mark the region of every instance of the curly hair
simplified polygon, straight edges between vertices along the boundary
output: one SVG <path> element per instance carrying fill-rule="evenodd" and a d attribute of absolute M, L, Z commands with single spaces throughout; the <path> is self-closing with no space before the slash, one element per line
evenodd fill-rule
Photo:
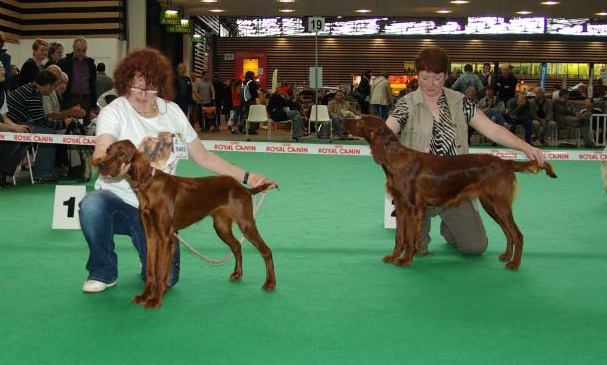
<path fill-rule="evenodd" d="M 146 81 L 146 88 L 158 88 L 158 97 L 168 100 L 173 100 L 174 96 L 173 77 L 173 73 L 170 61 L 159 50 L 149 47 L 143 48 L 130 51 L 119 63 L 114 73 L 114 86 L 120 96 L 128 94 L 132 81 L 135 76 L 144 77 Z"/>
<path fill-rule="evenodd" d="M 428 47 L 421 50 L 415 58 L 415 64 L 416 72 L 425 71 L 435 73 L 443 73 L 448 74 L 449 64 L 449 59 L 447 53 L 442 48 L 438 47 Z"/>

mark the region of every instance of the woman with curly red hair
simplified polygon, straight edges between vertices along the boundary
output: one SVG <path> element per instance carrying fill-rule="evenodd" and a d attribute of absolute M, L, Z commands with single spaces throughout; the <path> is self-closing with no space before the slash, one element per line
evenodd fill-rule
<path fill-rule="evenodd" d="M 118 140 L 128 139 L 141 149 L 148 157 L 154 167 L 175 175 L 178 159 L 190 158 L 199 166 L 216 174 L 227 175 L 253 187 L 269 181 L 266 177 L 255 173 L 250 173 L 222 159 L 206 149 L 179 106 L 172 101 L 174 96 L 172 67 L 168 59 L 156 49 L 145 48 L 131 51 L 118 65 L 114 74 L 114 86 L 120 96 L 101 110 L 97 120 L 94 158 L 103 157 L 109 145 Z M 142 262 L 141 275 L 145 279 L 146 267 L 146 244 L 144 231 L 138 210 L 139 203 L 135 194 L 125 179 L 111 180 L 99 177 L 95 183 L 95 190 L 84 197 L 80 204 L 80 223 L 90 251 L 86 268 L 89 273 L 82 290 L 87 293 L 98 293 L 116 284 L 118 275 L 114 234 L 130 236 Z M 170 286 L 175 285 L 179 279 L 179 247 L 176 248 L 171 269 Z"/>

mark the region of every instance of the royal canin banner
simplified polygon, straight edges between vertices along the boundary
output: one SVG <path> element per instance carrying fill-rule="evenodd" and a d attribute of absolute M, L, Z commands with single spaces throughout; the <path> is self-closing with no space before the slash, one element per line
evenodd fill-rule
<path fill-rule="evenodd" d="M 353 156 L 370 156 L 370 149 L 368 145 L 315 144 L 296 143 L 229 141 L 206 140 L 202 142 L 208 150 L 215 151 L 242 152 L 253 152 L 287 154 L 334 155 Z M 71 145 L 83 145 L 94 146 L 95 136 L 21 133 L 0 132 L 0 141 L 6 141 L 36 143 L 45 143 Z M 577 150 L 542 150 L 545 160 L 607 161 L 607 153 L 603 151 Z M 470 154 L 490 154 L 505 159 L 526 159 L 525 155 L 519 151 L 507 149 L 493 148 L 470 148 Z"/>

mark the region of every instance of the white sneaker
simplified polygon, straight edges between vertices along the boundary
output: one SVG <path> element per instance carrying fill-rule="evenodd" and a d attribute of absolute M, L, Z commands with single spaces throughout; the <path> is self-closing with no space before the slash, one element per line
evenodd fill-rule
<path fill-rule="evenodd" d="M 83 292 L 88 293 L 98 293 L 116 285 L 117 281 L 117 280 L 114 281 L 110 283 L 105 283 L 100 281 L 94 280 L 88 280 L 84 283 L 83 288 Z"/>

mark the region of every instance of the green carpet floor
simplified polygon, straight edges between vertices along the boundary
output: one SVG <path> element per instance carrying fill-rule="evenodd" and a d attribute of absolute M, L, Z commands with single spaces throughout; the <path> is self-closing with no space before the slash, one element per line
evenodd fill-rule
<path fill-rule="evenodd" d="M 498 226 L 484 214 L 490 244 L 487 252 L 479 257 L 464 257 L 446 244 L 438 232 L 438 220 L 434 220 L 430 257 L 415 258 L 411 268 L 381 263 L 382 256 L 392 251 L 394 231 L 383 229 L 383 173 L 368 157 L 221 153 L 223 157 L 247 169 L 263 173 L 279 182 L 280 189 L 268 193 L 257 215 L 259 230 L 274 253 L 278 288 L 272 293 L 263 292 L 264 269 L 261 257 L 248 242 L 243 248 L 244 276 L 240 284 L 228 281 L 234 260 L 221 267 L 210 266 L 183 248 L 181 282 L 168 292 L 160 310 L 146 310 L 129 302 L 142 290 L 137 255 L 128 238 L 118 237 L 119 279 L 117 286 L 95 296 L 81 293 L 88 250 L 80 231 L 51 230 L 54 186 L 19 184 L 16 188 L 0 190 L 0 217 L 3 237 L 0 244 L 0 364 L 584 364 L 604 363 L 607 353 L 607 245 L 605 240 L 607 203 L 596 162 L 554 162 L 557 180 L 542 176 L 519 175 L 520 192 L 515 204 L 515 218 L 525 236 L 525 249 L 520 270 L 508 271 L 497 257 L 505 248 L 505 238 Z M 219 260 L 229 249 L 217 238 L 207 220 L 181 232 L 185 239 L 205 254 Z M 200 174 L 190 161 L 180 164 L 180 174 L 191 176 Z"/>

